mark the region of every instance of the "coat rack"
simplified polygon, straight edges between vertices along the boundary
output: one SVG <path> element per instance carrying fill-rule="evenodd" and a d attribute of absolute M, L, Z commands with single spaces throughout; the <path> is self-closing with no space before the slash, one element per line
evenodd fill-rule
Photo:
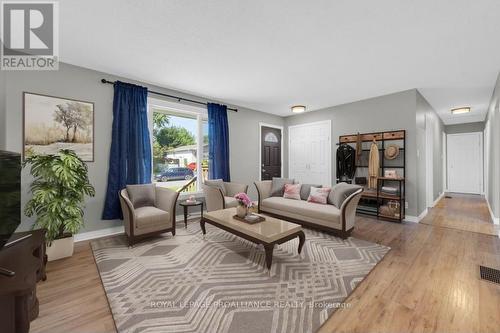
<path fill-rule="evenodd" d="M 362 174 L 364 169 L 368 177 L 368 159 L 371 142 L 376 141 L 379 148 L 379 176 L 377 179 L 377 185 L 375 190 L 365 189 L 357 209 L 357 213 L 373 216 L 378 218 L 396 222 L 401 222 L 405 219 L 406 205 L 405 197 L 406 153 L 406 130 L 398 130 L 394 131 L 387 131 L 368 133 L 360 133 L 362 145 L 361 163 L 356 166 L 356 175 Z M 389 144 L 397 144 L 399 147 L 399 153 L 398 158 L 391 160 L 386 158 L 384 153 Z M 358 134 L 339 136 L 339 144 L 347 144 L 351 145 L 355 148 Z M 394 195 L 381 192 L 381 187 L 388 185 L 398 188 L 398 195 Z M 396 178 L 385 177 L 385 170 L 396 170 L 397 176 Z M 397 210 L 391 210 L 392 214 L 388 214 L 384 208 L 390 204 L 393 206 L 400 206 Z"/>

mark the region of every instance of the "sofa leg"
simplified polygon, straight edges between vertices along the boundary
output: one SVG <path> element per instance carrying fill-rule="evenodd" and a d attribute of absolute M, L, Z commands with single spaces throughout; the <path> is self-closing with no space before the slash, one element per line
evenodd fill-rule
<path fill-rule="evenodd" d="M 341 231 L 341 235 L 340 235 L 342 239 L 346 239 L 350 237 L 352 232 L 353 228 L 347 231 Z"/>

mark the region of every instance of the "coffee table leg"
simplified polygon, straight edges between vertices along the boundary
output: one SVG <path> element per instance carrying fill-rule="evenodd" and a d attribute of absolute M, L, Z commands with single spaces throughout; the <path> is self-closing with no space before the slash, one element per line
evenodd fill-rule
<path fill-rule="evenodd" d="M 300 231 L 298 234 L 299 241 L 298 252 L 300 254 L 302 250 L 302 248 L 305 242 L 305 235 L 303 231 Z"/>
<path fill-rule="evenodd" d="M 187 222 L 188 210 L 187 212 L 188 207 L 186 206 L 182 207 L 184 208 L 184 216 L 185 228 L 187 228 Z"/>
<path fill-rule="evenodd" d="M 274 244 L 267 244 L 269 245 L 264 245 L 265 249 L 266 261 L 266 265 L 269 270 L 271 269 L 272 264 L 272 260 L 273 254 Z"/>
<path fill-rule="evenodd" d="M 200 225 L 203 235 L 205 235 L 206 234 L 205 223 L 204 219 L 202 218 L 200 221 Z"/>

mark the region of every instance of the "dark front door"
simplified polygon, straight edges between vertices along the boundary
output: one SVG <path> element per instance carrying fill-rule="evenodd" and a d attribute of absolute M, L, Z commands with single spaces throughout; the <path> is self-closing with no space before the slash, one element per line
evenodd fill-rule
<path fill-rule="evenodd" d="M 262 126 L 261 129 L 261 180 L 270 180 L 274 177 L 281 177 L 281 144 L 282 136 L 281 129 L 274 128 Z"/>

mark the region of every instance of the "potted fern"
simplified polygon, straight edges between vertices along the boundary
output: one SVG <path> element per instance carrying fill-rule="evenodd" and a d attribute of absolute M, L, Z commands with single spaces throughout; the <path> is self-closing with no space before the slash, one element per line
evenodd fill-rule
<path fill-rule="evenodd" d="M 30 188 L 33 197 L 27 202 L 24 212 L 29 217 L 36 215 L 36 221 L 32 227 L 46 228 L 47 253 L 49 261 L 71 256 L 73 252 L 73 235 L 78 232 L 84 223 L 83 216 L 83 205 L 85 196 L 95 196 L 95 188 L 89 183 L 87 165 L 71 150 L 62 150 L 56 155 L 32 155 L 25 160 L 24 166 L 30 165 L 30 171 L 34 178 Z"/>

